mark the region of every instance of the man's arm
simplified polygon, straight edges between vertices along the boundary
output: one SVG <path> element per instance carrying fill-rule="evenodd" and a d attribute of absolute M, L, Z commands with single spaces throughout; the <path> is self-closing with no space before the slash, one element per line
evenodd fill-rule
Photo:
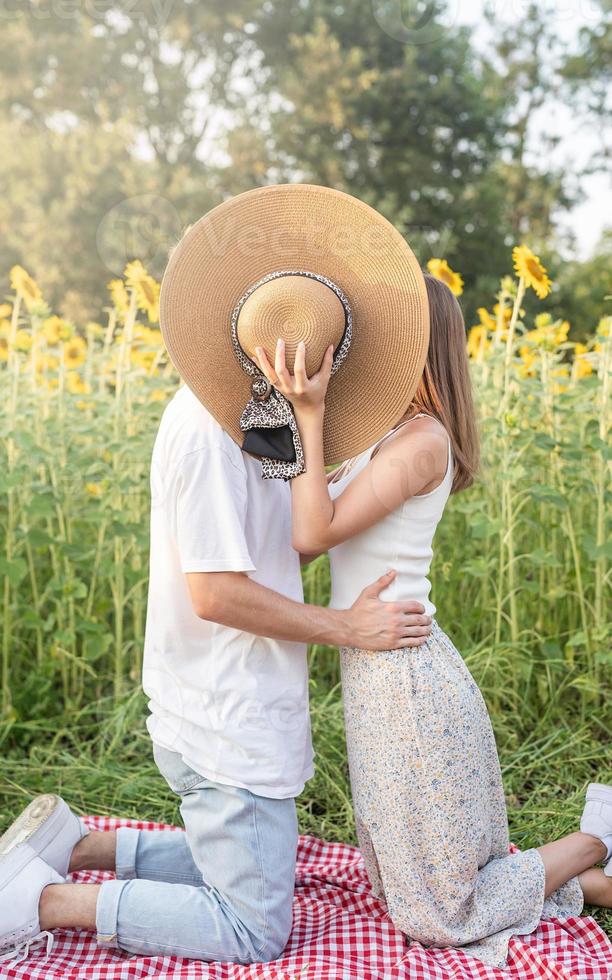
<path fill-rule="evenodd" d="M 255 582 L 243 572 L 218 572 L 214 573 L 188 573 L 186 577 L 194 611 L 198 617 L 246 632 L 279 640 L 346 646 L 375 650 L 420 646 L 430 632 L 431 617 L 424 615 L 424 606 L 413 601 L 384 602 L 377 597 L 393 580 L 396 572 L 389 572 L 364 590 L 349 610 L 337 610 L 296 602 Z"/>

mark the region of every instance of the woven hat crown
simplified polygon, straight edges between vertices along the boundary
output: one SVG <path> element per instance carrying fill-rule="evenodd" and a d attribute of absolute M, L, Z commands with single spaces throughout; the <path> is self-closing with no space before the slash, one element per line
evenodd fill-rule
<path fill-rule="evenodd" d="M 254 392 L 252 386 L 260 370 L 253 358 L 255 346 L 262 346 L 271 358 L 279 335 L 285 339 L 288 365 L 291 369 L 297 340 L 308 341 L 308 372 L 317 372 L 326 347 L 335 344 L 334 366 L 342 366 L 332 377 L 325 399 L 324 450 L 326 464 L 336 463 L 369 448 L 404 415 L 422 374 L 429 341 L 429 311 L 424 278 L 416 258 L 400 233 L 380 214 L 365 203 L 332 188 L 296 183 L 259 187 L 223 202 L 195 223 L 173 251 L 163 279 L 160 297 L 160 321 L 167 349 L 179 373 L 212 416 L 240 447 L 244 447 L 243 413 Z M 317 282 L 294 282 L 296 276 Z M 345 332 L 351 336 L 348 355 Z"/>
<path fill-rule="evenodd" d="M 241 309 L 237 325 L 237 334 L 240 345 L 247 356 L 254 360 L 256 347 L 261 346 L 273 365 L 277 339 L 281 338 L 285 341 L 286 361 L 289 371 L 293 370 L 295 354 L 299 341 L 303 340 L 306 345 L 306 370 L 309 377 L 319 370 L 326 350 L 331 343 L 336 349 L 342 338 L 345 327 L 345 312 L 342 303 L 334 292 L 320 281 L 296 275 L 288 275 L 263 283 L 248 297 Z"/>

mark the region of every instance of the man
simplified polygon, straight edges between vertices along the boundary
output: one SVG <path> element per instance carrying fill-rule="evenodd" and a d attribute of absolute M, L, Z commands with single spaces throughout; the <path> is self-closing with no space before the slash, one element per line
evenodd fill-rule
<path fill-rule="evenodd" d="M 267 408 L 280 413 L 277 431 L 261 418 L 252 431 L 268 448 L 256 455 L 246 452 L 218 420 L 223 410 L 209 411 L 196 382 L 179 390 L 164 413 L 153 452 L 150 577 L 143 683 L 152 710 L 148 722 L 158 768 L 179 796 L 186 833 L 131 830 L 89 832 L 58 796 L 41 796 L 24 811 L 0 842 L 0 948 L 20 948 L 58 927 L 95 929 L 99 945 L 147 955 L 170 954 L 207 960 L 268 961 L 280 956 L 290 933 L 297 836 L 295 800 L 313 771 L 308 707 L 307 642 L 382 650 L 421 644 L 429 633 L 430 621 L 422 607 L 408 600 L 387 604 L 378 597 L 394 578 L 391 569 L 365 589 L 351 609 L 335 610 L 303 604 L 299 554 L 291 546 L 290 484 L 282 479 L 261 479 L 299 460 L 290 448 L 288 460 L 276 437 L 291 436 L 299 452 L 299 434 L 286 421 L 285 406 L 269 399 Z M 164 279 L 166 343 L 177 362 L 170 305 L 174 283 L 192 281 L 181 272 L 183 259 L 203 242 L 197 225 L 176 250 Z M 100 885 L 63 883 L 66 873 L 85 869 L 114 870 L 117 877 Z M 205 366 L 208 379 L 218 381 L 221 363 Z M 219 389 L 227 404 L 237 397 L 231 385 Z M 345 313 L 339 306 L 341 339 L 347 340 Z"/>

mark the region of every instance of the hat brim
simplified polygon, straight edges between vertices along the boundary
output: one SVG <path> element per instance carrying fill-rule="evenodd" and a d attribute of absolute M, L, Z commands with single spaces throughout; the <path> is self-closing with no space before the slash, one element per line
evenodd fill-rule
<path fill-rule="evenodd" d="M 284 269 L 311 271 L 332 279 L 348 297 L 353 313 L 353 338 L 348 357 L 329 385 L 324 424 L 325 463 L 329 465 L 354 456 L 375 443 L 401 418 L 412 400 L 424 368 L 429 339 L 429 311 L 424 279 L 414 254 L 399 232 L 379 213 L 356 198 L 327 187 L 305 184 L 283 184 L 253 189 L 224 202 L 195 223 L 173 251 L 163 278 L 160 297 L 160 324 L 169 355 L 184 381 L 229 435 L 241 446 L 244 437 L 238 422 L 251 393 L 251 381 L 237 362 L 231 343 L 230 319 L 233 309 L 248 287 L 273 271 Z"/>

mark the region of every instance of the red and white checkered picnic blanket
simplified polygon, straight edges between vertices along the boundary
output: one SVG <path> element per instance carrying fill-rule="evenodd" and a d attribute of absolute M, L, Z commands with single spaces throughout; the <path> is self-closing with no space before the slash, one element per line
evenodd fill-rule
<path fill-rule="evenodd" d="M 93 933 L 76 930 L 56 930 L 53 950 L 45 963 L 44 942 L 34 947 L 25 962 L 0 965 L 0 977 L 27 980 L 135 980 L 152 977 L 167 980 L 342 980 L 543 980 L 612 980 L 612 943 L 591 917 L 573 917 L 563 920 L 543 920 L 532 935 L 511 940 L 507 972 L 489 967 L 458 949 L 427 949 L 415 942 L 409 944 L 391 922 L 383 906 L 371 893 L 359 851 L 345 844 L 327 843 L 310 836 L 300 838 L 293 931 L 282 958 L 273 963 L 244 966 L 228 963 L 208 963 L 167 956 L 141 956 L 97 947 Z M 90 828 L 104 831 L 125 825 L 147 830 L 170 829 L 164 825 L 103 817 L 87 818 Z M 73 876 L 75 881 L 102 882 L 109 874 L 88 872 Z"/>

